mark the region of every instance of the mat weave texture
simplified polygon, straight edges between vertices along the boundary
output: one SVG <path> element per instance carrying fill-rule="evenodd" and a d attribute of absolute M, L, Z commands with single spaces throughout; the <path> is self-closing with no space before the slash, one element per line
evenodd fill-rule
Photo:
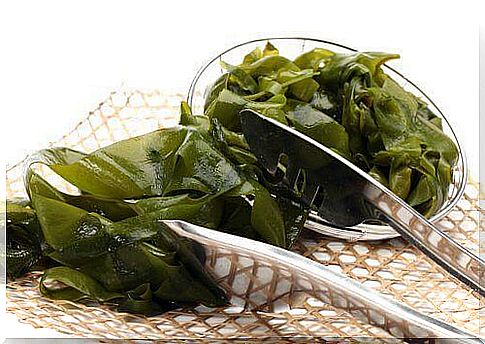
<path fill-rule="evenodd" d="M 401 334 L 386 331 L 377 326 L 367 324 L 362 317 L 335 308 L 301 287 L 302 281 L 298 281 L 275 266 L 219 252 L 208 256 L 207 263 L 209 269 L 218 271 L 217 276 L 221 283 L 231 289 L 231 307 L 216 309 L 202 307 L 173 311 L 149 318 L 114 312 L 108 305 L 83 304 L 64 301 L 52 301 L 42 297 L 37 289 L 41 272 L 35 272 L 7 284 L 7 311 L 16 315 L 20 321 L 41 328 L 50 328 L 63 333 L 81 337 L 135 339 L 166 339 L 183 341 L 203 338 L 208 341 L 222 339 L 263 340 L 282 342 L 286 339 L 305 341 L 309 338 L 352 337 L 371 342 L 396 342 L 392 337 Z M 480 323 L 479 313 L 483 309 L 483 298 L 452 277 L 420 252 L 399 238 L 376 242 L 347 242 L 321 236 L 305 230 L 293 250 L 345 274 L 362 283 L 419 311 L 475 333 L 485 335 L 485 328 Z M 50 146 L 64 146 L 88 152 L 122 139 L 138 135 L 163 127 L 174 126 L 178 121 L 179 106 L 182 96 L 154 91 L 121 90 L 113 93 L 71 131 Z M 437 224 L 452 237 L 475 252 L 479 251 L 479 229 L 478 186 L 470 181 L 465 194 L 453 211 Z M 7 171 L 7 197 L 25 197 L 22 179 L 22 165 L 17 165 Z M 269 299 L 274 300 L 270 305 L 264 302 Z"/>

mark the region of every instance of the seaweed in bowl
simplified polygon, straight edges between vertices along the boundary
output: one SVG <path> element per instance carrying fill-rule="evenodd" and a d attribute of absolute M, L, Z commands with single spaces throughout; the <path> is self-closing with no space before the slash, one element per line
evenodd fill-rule
<path fill-rule="evenodd" d="M 218 121 L 228 136 L 242 135 L 238 115 L 242 109 L 249 108 L 289 126 L 325 145 L 357 165 L 425 216 L 429 218 L 438 212 L 448 198 L 448 191 L 452 181 L 453 168 L 458 163 L 459 151 L 454 142 L 444 133 L 441 120 L 422 99 L 407 91 L 381 68 L 385 62 L 400 57 L 396 54 L 372 52 L 339 53 L 323 48 L 316 48 L 291 59 L 282 56 L 274 45 L 268 42 L 263 50 L 258 47 L 243 57 L 240 64 L 233 65 L 220 61 L 225 73 L 216 80 L 207 91 L 205 97 L 204 112 L 210 118 Z M 244 149 L 239 145 L 238 150 Z"/>

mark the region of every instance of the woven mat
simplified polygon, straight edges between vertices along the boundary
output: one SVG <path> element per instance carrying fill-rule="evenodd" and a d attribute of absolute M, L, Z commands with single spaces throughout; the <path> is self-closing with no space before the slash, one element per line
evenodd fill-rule
<path fill-rule="evenodd" d="M 83 304 L 64 301 L 51 301 L 40 296 L 37 284 L 42 272 L 35 272 L 7 284 L 7 311 L 16 315 L 20 321 L 38 328 L 51 328 L 63 333 L 81 337 L 123 339 L 168 339 L 183 342 L 192 339 L 203 339 L 207 342 L 224 339 L 238 339 L 242 341 L 305 341 L 309 338 L 350 337 L 373 342 L 389 342 L 393 336 L 399 337 L 399 333 L 390 333 L 378 327 L 366 323 L 351 314 L 333 307 L 310 294 L 291 287 L 295 283 L 290 276 L 286 279 L 275 281 L 275 277 L 255 283 L 255 267 L 228 255 L 227 259 L 227 274 L 221 282 L 232 287 L 232 307 L 217 309 L 202 307 L 172 311 L 156 317 L 147 318 L 113 311 L 109 306 Z M 483 298 L 452 277 L 421 253 L 399 238 L 376 242 L 347 242 L 320 236 L 305 230 L 293 250 L 341 272 L 384 294 L 427 314 L 477 334 L 485 335 L 485 329 L 480 323 L 479 312 L 484 309 Z M 132 90 L 121 90 L 113 93 L 70 132 L 52 145 L 69 147 L 89 152 L 118 140 L 176 124 L 182 95 L 168 94 L 157 91 L 144 92 Z M 476 183 L 470 182 L 463 197 L 453 211 L 437 225 L 476 253 L 479 249 L 479 228 L 478 187 Z M 7 171 L 7 197 L 25 197 L 21 175 L 23 166 L 18 165 Z M 259 304 L 255 307 L 247 307 L 255 300 L 265 299 L 268 293 L 275 293 L 275 287 L 287 283 L 289 288 L 269 307 Z M 208 257 L 207 265 L 221 264 L 221 257 Z M 277 265 L 266 268 L 277 270 Z"/>

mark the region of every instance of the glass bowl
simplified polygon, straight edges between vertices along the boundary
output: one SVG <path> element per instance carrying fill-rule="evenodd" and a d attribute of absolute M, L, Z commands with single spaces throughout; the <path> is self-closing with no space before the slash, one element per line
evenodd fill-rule
<path fill-rule="evenodd" d="M 318 39 L 295 37 L 277 37 L 273 38 L 261 38 L 238 44 L 224 51 L 208 61 L 195 75 L 188 91 L 187 100 L 194 113 L 203 113 L 205 100 L 205 93 L 219 77 L 226 72 L 220 67 L 220 60 L 235 65 L 239 64 L 244 56 L 257 47 L 263 48 L 266 41 L 271 41 L 279 50 L 282 56 L 293 59 L 302 53 L 318 47 L 328 49 L 340 53 L 347 53 L 356 52 L 357 50 L 340 44 Z M 449 189 L 448 198 L 436 214 L 430 218 L 431 222 L 436 222 L 448 214 L 461 198 L 465 190 L 467 179 L 467 165 L 466 158 L 461 145 L 456 135 L 444 114 L 430 98 L 415 84 L 396 70 L 384 64 L 384 71 L 389 75 L 405 89 L 427 102 L 429 109 L 442 119 L 443 130 L 455 143 L 459 152 L 459 159 L 453 171 L 452 183 Z M 352 227 L 340 228 L 327 224 L 313 212 L 310 216 L 305 225 L 309 229 L 334 237 L 349 240 L 378 240 L 387 239 L 399 236 L 393 229 L 386 225 L 362 224 Z"/>

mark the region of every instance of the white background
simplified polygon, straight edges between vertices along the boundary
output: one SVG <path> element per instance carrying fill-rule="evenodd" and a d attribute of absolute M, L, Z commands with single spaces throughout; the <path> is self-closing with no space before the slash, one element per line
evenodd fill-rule
<path fill-rule="evenodd" d="M 447 2 L 443 1 L 291 1 L 163 1 L 43 1 L 3 1 L 0 10 L 0 116 L 2 120 L 1 149 L 2 163 L 14 163 L 27 153 L 45 146 L 69 130 L 92 109 L 112 90 L 121 86 L 149 88 L 183 92 L 187 90 L 192 77 L 203 62 L 224 49 L 242 41 L 269 36 L 299 35 L 339 42 L 358 49 L 401 53 L 401 60 L 390 63 L 423 89 L 445 113 L 463 141 L 473 173 L 478 179 L 478 97 L 479 73 L 478 16 L 484 9 L 472 1 Z M 52 336 L 49 331 L 33 331 L 30 327 L 18 325 L 13 317 L 8 317 L 7 326 L 2 326 L 2 335 L 9 337 Z"/>

